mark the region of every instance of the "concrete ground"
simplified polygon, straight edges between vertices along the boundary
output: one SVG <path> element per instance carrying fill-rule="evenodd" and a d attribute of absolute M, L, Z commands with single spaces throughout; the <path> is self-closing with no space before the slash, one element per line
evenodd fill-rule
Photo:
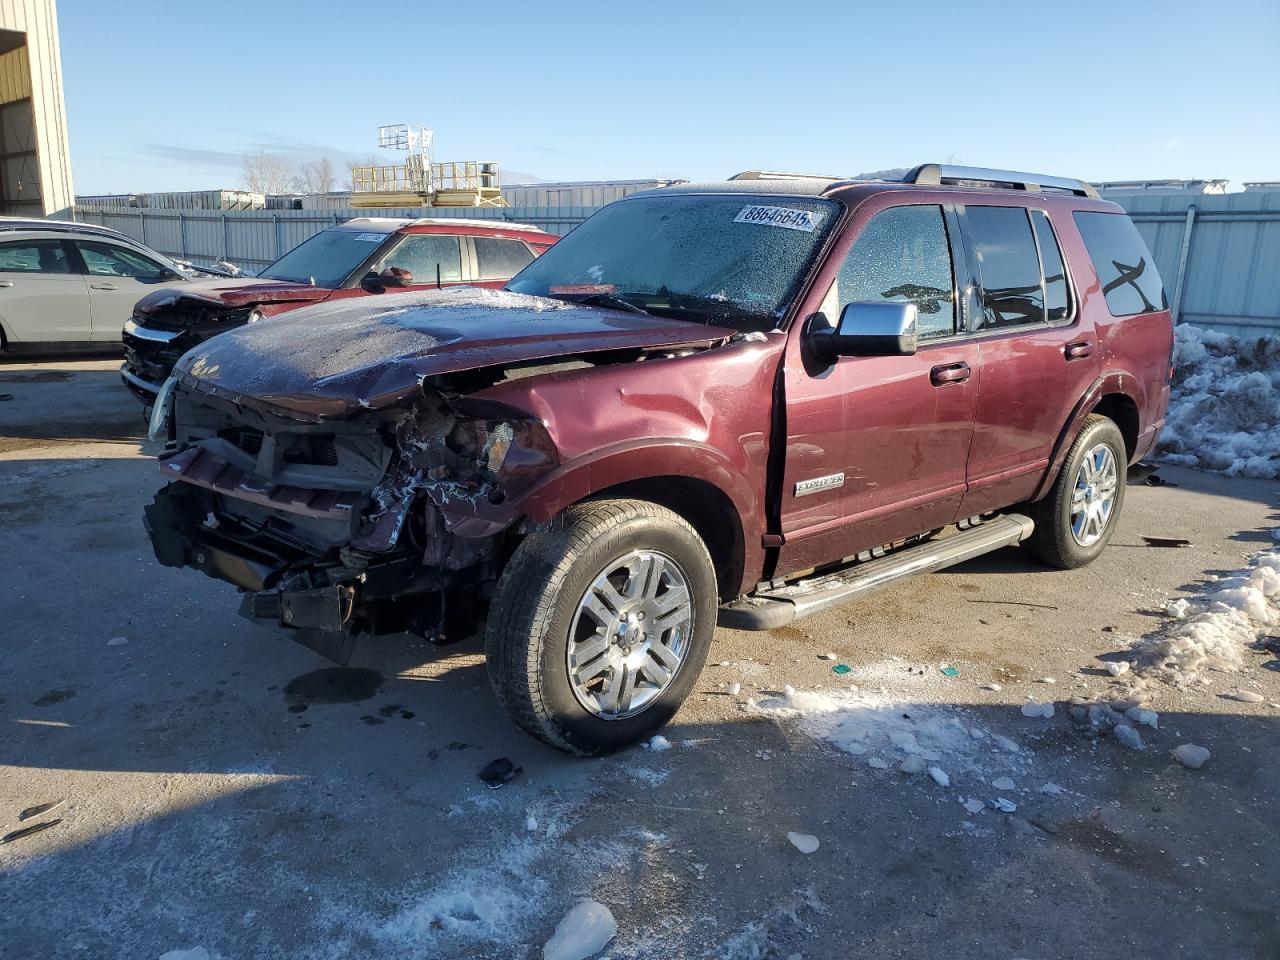
<path fill-rule="evenodd" d="M 1273 958 L 1280 955 L 1279 676 L 1252 652 L 1246 670 L 1185 691 L 1160 685 L 1149 700 L 1161 719 L 1142 753 L 1087 734 L 1062 708 L 1070 696 L 1104 697 L 1115 683 L 1100 660 L 1166 624 L 1165 601 L 1204 589 L 1207 573 L 1240 569 L 1278 523 L 1276 484 L 1165 469 L 1177 487 L 1132 486 L 1114 544 L 1094 566 L 1068 573 L 1046 571 L 1014 548 L 768 635 L 719 631 L 703 684 L 667 731 L 672 750 L 632 749 L 605 760 L 572 760 L 525 737 L 497 709 L 476 643 L 440 649 L 404 637 L 362 641 L 350 670 L 336 672 L 311 652 L 237 617 L 233 588 L 153 561 L 140 513 L 162 480 L 147 455 L 137 403 L 119 384 L 112 361 L 0 364 L 0 478 L 3 655 L 0 677 L 0 832 L 60 817 L 55 826 L 0 847 L 0 958 L 153 957 L 201 947 L 213 958 L 334 957 L 535 958 L 568 908 L 588 896 L 610 907 L 620 930 L 605 954 L 616 958 Z M 989 784 L 1005 768 L 954 761 L 949 788 L 835 749 L 815 725 L 765 712 L 773 690 L 846 690 L 851 683 L 915 719 L 933 716 L 1021 745 L 1006 763 L 1013 789 Z M 495 792 L 475 775 L 493 758 L 510 757 L 524 774 Z M 1183 741 L 1209 746 L 1213 758 L 1198 772 L 1178 766 L 1168 752 Z M 962 799 L 1013 799 L 1017 813 L 965 812 Z M 1028 700 L 1058 702 L 1053 718 L 1027 718 L 1018 709 Z M 1147 548 L 1142 534 L 1189 538 L 1184 549 Z M 786 838 L 789 830 L 818 837 L 818 850 L 804 856 Z M 61 805 L 20 824 L 19 810 L 57 800 Z M 1261 704 L 1224 696 L 1243 687 L 1261 693 Z M 827 653 L 853 669 L 838 676 Z"/>

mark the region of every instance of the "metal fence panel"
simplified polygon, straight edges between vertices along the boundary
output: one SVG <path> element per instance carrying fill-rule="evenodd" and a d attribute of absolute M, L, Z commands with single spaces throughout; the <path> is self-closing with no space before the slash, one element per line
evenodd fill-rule
<path fill-rule="evenodd" d="M 73 209 L 73 219 L 116 229 L 168 256 L 207 265 L 224 259 L 254 274 L 314 234 L 346 220 L 367 217 L 471 219 L 525 223 L 561 236 L 595 211 L 590 207 L 435 208 L 308 210 L 230 210 L 188 211 L 153 209 L 114 209 L 78 206 Z"/>

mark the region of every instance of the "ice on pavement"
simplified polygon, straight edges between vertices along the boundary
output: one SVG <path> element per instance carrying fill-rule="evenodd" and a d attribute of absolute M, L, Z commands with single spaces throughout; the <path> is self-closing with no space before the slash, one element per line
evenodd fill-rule
<path fill-rule="evenodd" d="M 1054 705 L 1051 701 L 1044 703 L 1027 703 L 1022 706 L 1021 711 L 1023 715 L 1032 718 L 1052 718 L 1054 715 Z"/>
<path fill-rule="evenodd" d="M 558 924 L 552 938 L 544 945 L 543 960 L 585 960 L 602 950 L 617 934 L 617 924 L 610 910 L 602 904 L 593 900 L 586 900 L 573 907 Z"/>
<path fill-rule="evenodd" d="M 1280 336 L 1241 338 L 1186 324 L 1175 327 L 1175 372 L 1166 424 L 1156 450 L 1169 462 L 1240 476 L 1268 479 L 1280 478 Z"/>
<path fill-rule="evenodd" d="M 817 837 L 810 834 L 805 834 L 794 832 L 787 832 L 787 839 L 797 850 L 803 854 L 810 854 L 816 851 L 819 847 L 820 843 Z"/>
<path fill-rule="evenodd" d="M 1184 766 L 1193 769 L 1199 769 L 1207 762 L 1211 755 L 1209 750 L 1202 746 L 1187 743 L 1179 745 L 1173 752 L 1174 757 Z"/>
<path fill-rule="evenodd" d="M 991 786 L 995 789 L 1005 791 L 1009 791 L 1015 789 L 1015 783 L 1010 777 L 1000 777 L 991 781 Z"/>
<path fill-rule="evenodd" d="M 808 735 L 827 742 L 854 756 L 866 756 L 866 763 L 876 769 L 898 768 L 909 775 L 926 771 L 939 783 L 959 775 L 992 773 L 1025 768 L 1031 761 L 1016 742 L 975 722 L 963 708 L 900 701 L 892 695 L 849 691 L 792 691 L 748 701 L 747 709 L 782 722 L 795 722 Z"/>
<path fill-rule="evenodd" d="M 661 735 L 654 735 L 646 744 L 647 749 L 656 752 L 660 752 L 670 750 L 672 745 L 668 739 Z"/>
<path fill-rule="evenodd" d="M 1145 744 L 1140 734 L 1132 727 L 1124 723 L 1120 723 L 1115 726 L 1112 731 L 1113 736 L 1123 744 L 1128 747 L 1135 750 L 1145 750 Z"/>

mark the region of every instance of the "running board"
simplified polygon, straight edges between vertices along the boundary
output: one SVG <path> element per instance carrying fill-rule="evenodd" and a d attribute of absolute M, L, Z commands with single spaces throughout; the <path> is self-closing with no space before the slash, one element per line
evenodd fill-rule
<path fill-rule="evenodd" d="M 933 540 L 898 550 L 880 558 L 777 587 L 758 591 L 719 607 L 718 625 L 741 630 L 767 630 L 786 625 L 801 618 L 862 597 L 903 579 L 944 569 L 998 549 L 1019 543 L 1031 535 L 1035 526 L 1031 518 L 1016 514 L 1006 514 L 938 540 Z"/>

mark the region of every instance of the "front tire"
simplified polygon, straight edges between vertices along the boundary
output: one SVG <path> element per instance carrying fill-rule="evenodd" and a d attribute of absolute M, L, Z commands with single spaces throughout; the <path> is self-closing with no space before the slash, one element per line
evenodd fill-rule
<path fill-rule="evenodd" d="M 515 551 L 498 582 L 486 629 L 487 668 L 496 695 L 513 719 L 531 734 L 560 749 L 582 755 L 604 754 L 647 738 L 668 722 L 694 687 L 710 647 L 718 602 L 716 573 L 705 545 L 686 520 L 666 508 L 637 500 L 602 500 L 573 505 L 557 517 L 548 529 L 529 535 Z"/>
<path fill-rule="evenodd" d="M 1061 569 L 1072 569 L 1092 562 L 1107 546 L 1116 527 L 1124 500 L 1127 453 L 1123 437 L 1114 420 L 1092 413 L 1069 451 L 1058 477 L 1048 495 L 1031 509 L 1036 526 L 1028 544 L 1046 564 Z"/>

